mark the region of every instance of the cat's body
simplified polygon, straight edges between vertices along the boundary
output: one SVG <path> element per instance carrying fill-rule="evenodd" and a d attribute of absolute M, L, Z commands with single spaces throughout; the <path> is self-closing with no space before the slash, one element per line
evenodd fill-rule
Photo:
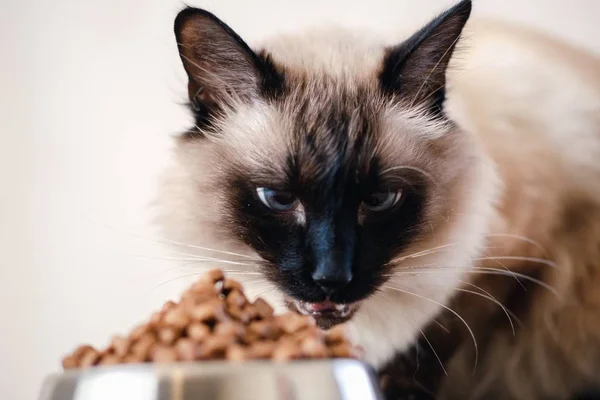
<path fill-rule="evenodd" d="M 490 393 L 505 392 L 500 398 L 563 398 L 594 383 L 600 384 L 600 60 L 544 37 L 509 25 L 489 24 L 476 26 L 471 35 L 471 51 L 456 63 L 467 72 L 450 76 L 448 112 L 462 127 L 479 137 L 500 174 L 503 188 L 486 248 L 482 255 L 493 259 L 479 261 L 479 267 L 504 268 L 539 279 L 554 289 L 555 293 L 534 283 L 526 291 L 513 279 L 510 285 L 506 278 L 484 277 L 471 281 L 485 289 L 521 319 L 522 328 L 515 323 L 516 337 L 508 325 L 506 315 L 493 303 L 464 292 L 453 307 L 472 326 L 479 341 L 481 356 L 476 372 L 472 375 L 473 347 L 468 338 L 449 366 L 448 390 L 454 395 L 447 398 L 492 398 Z M 462 379 L 452 372 L 461 363 Z M 530 257 L 529 262 L 517 257 Z"/>
<path fill-rule="evenodd" d="M 450 64 L 444 112 L 457 126 L 426 116 L 438 113 L 439 102 L 429 111 L 422 108 L 439 95 L 445 77 L 430 73 L 453 51 L 452 19 L 464 11 L 442 17 L 426 34 L 434 38 L 440 28 L 452 31 L 433 61 L 422 58 L 433 52 L 433 43 L 419 37 L 414 48 L 389 52 L 391 42 L 341 30 L 277 38 L 257 47 L 262 52 L 243 61 L 247 50 L 230 44 L 208 14 L 189 12 L 176 25 L 184 63 L 190 77 L 190 92 L 199 127 L 178 140 L 174 165 L 168 173 L 161 192 L 161 222 L 169 239 L 240 254 L 235 262 L 254 263 L 249 257 L 262 259 L 258 264 L 232 266 L 257 275 L 258 270 L 287 295 L 272 290 L 264 295 L 274 302 L 306 312 L 305 304 L 351 304 L 342 316 L 352 339 L 364 348 L 366 360 L 379 367 L 412 345 L 431 326 L 431 346 L 440 350 L 450 378 L 441 383 L 440 398 L 564 399 L 593 385 L 600 369 L 600 60 L 546 38 L 511 26 L 488 23 L 471 24 Z M 295 273 L 313 260 L 334 251 L 313 242 L 311 226 L 328 224 L 303 196 L 289 216 L 272 216 L 258 206 L 261 200 L 246 194 L 246 181 L 281 183 L 282 168 L 304 167 L 297 180 L 312 180 L 345 162 L 356 163 L 357 182 L 362 180 L 360 160 L 371 157 L 378 159 L 377 171 L 412 170 L 416 175 L 398 177 L 419 189 L 401 205 L 415 220 L 396 211 L 387 218 L 400 228 L 363 245 L 365 235 L 384 235 L 386 222 L 359 210 L 359 217 L 345 231 L 357 233 L 342 244 L 356 254 L 350 263 L 347 294 L 334 292 L 325 300 Z M 353 208 L 348 205 L 324 205 L 333 222 L 335 234 L 324 228 L 316 236 L 326 243 L 345 234 L 336 230 L 342 214 Z M 388 247 L 387 236 L 400 237 L 403 231 L 416 233 L 378 258 L 368 258 L 359 249 L 374 246 L 372 252 Z M 454 332 L 452 342 L 435 328 L 434 319 Z M 284 236 L 302 235 L 307 244 L 292 246 Z M 335 130 L 344 134 L 343 148 L 330 141 Z M 322 166 L 341 152 L 348 153 L 347 159 Z M 197 43 L 208 35 L 221 49 Z M 348 174 L 329 176 L 333 188 Z M 506 314 L 518 317 L 523 326 L 514 321 L 514 336 Z M 478 364 L 472 375 L 475 345 L 472 336 L 477 340 Z M 256 275 L 240 275 L 251 288 Z M 262 280 L 255 288 L 256 295 L 268 289 Z M 507 307 L 506 311 L 484 296 L 490 295 Z M 303 132 L 314 136 L 306 149 Z M 297 249 L 313 254 L 305 261 Z M 352 284 L 355 280 L 366 281 L 365 288 Z M 393 94 L 382 96 L 377 85 Z M 230 66 L 238 58 L 245 66 Z M 524 275 L 520 280 L 506 270 Z M 326 189 L 322 181 L 316 191 Z"/>

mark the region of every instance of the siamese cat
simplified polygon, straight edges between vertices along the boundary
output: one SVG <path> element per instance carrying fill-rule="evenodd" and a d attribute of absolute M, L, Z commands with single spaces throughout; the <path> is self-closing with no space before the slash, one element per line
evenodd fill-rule
<path fill-rule="evenodd" d="M 421 340 L 442 372 L 434 388 L 439 399 L 568 399 L 598 383 L 600 372 L 600 61 L 582 51 L 536 33 L 506 24 L 470 21 L 471 1 L 463 0 L 408 37 L 385 37 L 342 29 L 314 29 L 303 33 L 278 36 L 252 47 L 209 11 L 186 7 L 175 19 L 175 33 L 182 62 L 189 78 L 188 92 L 195 125 L 176 139 L 173 162 L 160 186 L 159 220 L 166 237 L 194 247 L 208 268 L 225 266 L 251 290 L 281 307 L 313 316 L 323 329 L 342 323 L 352 341 L 363 349 L 365 361 L 382 370 L 394 371 L 394 360 Z M 387 382 L 387 397 L 401 398 L 403 385 Z"/>

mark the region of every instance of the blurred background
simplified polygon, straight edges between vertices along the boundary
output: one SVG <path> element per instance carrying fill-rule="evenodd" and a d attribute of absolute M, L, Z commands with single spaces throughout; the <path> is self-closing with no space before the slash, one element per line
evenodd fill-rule
<path fill-rule="evenodd" d="M 0 19 L 0 185 L 0 297 L 0 399 L 36 399 L 44 375 L 59 370 L 61 357 L 81 342 L 104 346 L 112 334 L 126 331 L 169 297 L 177 294 L 185 282 L 179 276 L 194 272 L 167 258 L 149 223 L 151 215 L 149 205 L 154 195 L 156 177 L 168 160 L 171 137 L 191 123 L 184 106 L 186 82 L 176 49 L 172 28 L 173 19 L 184 3 L 173 0 L 28 0 L 14 1 L 2 0 Z M 212 10 L 251 43 L 277 31 L 294 30 L 317 23 L 335 23 L 384 31 L 416 26 L 454 2 L 446 0 L 318 0 L 289 1 L 193 0 L 187 4 Z M 600 55 L 600 0 L 474 0 L 474 16 L 514 21 L 545 32 Z"/>

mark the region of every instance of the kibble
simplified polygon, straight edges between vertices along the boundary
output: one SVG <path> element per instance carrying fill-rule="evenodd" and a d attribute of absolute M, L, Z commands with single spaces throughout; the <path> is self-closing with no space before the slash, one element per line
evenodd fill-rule
<path fill-rule="evenodd" d="M 198 342 L 203 340 L 210 336 L 211 332 L 209 327 L 199 322 L 195 322 L 187 327 L 187 333 L 188 337 Z"/>
<path fill-rule="evenodd" d="M 321 358 L 356 357 L 356 351 L 345 338 L 342 329 L 337 326 L 327 333 L 318 328 L 311 317 L 290 313 L 275 316 L 273 307 L 260 297 L 252 303 L 246 297 L 240 283 L 225 276 L 221 270 L 212 270 L 183 293 L 179 303 L 171 301 L 166 302 L 160 310 L 152 314 L 147 323 L 136 326 L 127 336 L 114 336 L 106 349 L 99 351 L 88 345 L 82 345 L 62 360 L 63 369 L 87 368 L 94 366 L 149 362 L 160 363 L 170 363 L 179 361 L 226 360 L 233 362 L 261 359 L 277 361 L 287 361 L 296 359 Z"/>
<path fill-rule="evenodd" d="M 171 347 L 163 345 L 158 345 L 153 347 L 151 354 L 150 360 L 157 363 L 169 363 L 177 361 L 177 353 L 175 349 Z"/>

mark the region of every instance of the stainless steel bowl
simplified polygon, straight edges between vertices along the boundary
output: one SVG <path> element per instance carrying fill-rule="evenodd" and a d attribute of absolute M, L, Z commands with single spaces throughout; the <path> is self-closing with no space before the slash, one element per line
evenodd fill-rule
<path fill-rule="evenodd" d="M 84 370 L 71 371 L 50 376 L 45 380 L 39 400 L 251 400 L 383 400 L 376 376 L 370 367 L 356 360 L 339 359 L 318 361 L 299 361 L 287 363 L 255 362 L 236 364 L 221 362 L 128 365 L 100 367 Z"/>

